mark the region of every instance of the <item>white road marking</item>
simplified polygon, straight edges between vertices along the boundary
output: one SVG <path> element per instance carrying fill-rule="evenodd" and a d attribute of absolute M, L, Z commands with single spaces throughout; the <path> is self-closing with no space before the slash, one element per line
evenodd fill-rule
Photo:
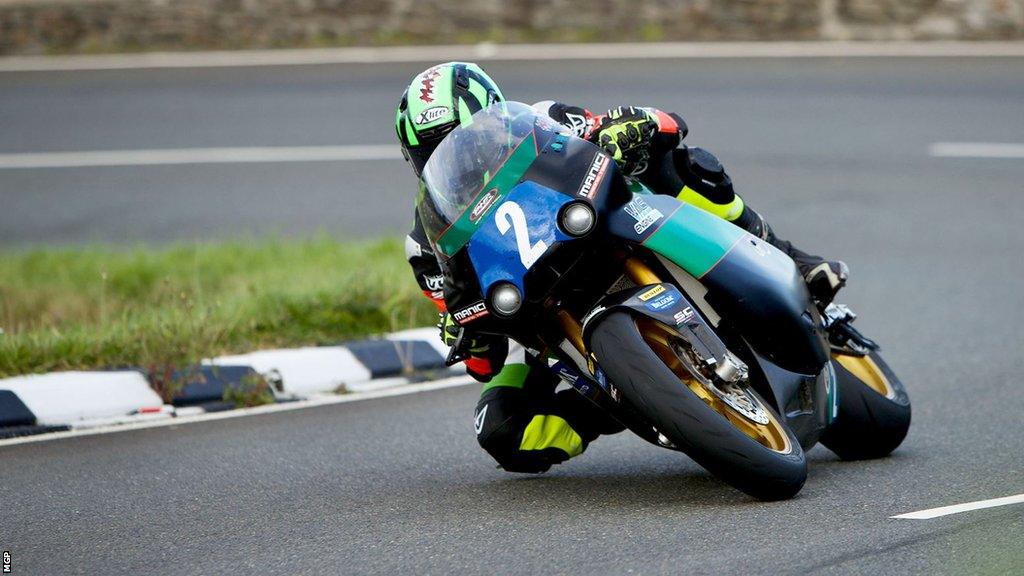
<path fill-rule="evenodd" d="M 995 41 L 875 42 L 817 41 L 797 42 L 692 42 L 591 44 L 493 44 L 424 46 L 374 47 L 145 53 L 135 54 L 51 56 L 19 56 L 0 58 L 0 72 L 142 69 L 149 68 L 189 68 L 384 63 L 412 63 L 457 60 L 496 61 L 609 60 L 711 58 L 936 57 L 1024 57 L 1024 43 Z"/>
<path fill-rule="evenodd" d="M 60 440 L 70 438 L 115 433 L 124 431 L 163 427 L 273 413 L 293 411 L 319 406 L 329 405 L 420 393 L 472 384 L 477 382 L 468 376 L 458 376 L 437 381 L 397 386 L 387 389 L 343 395 L 321 395 L 305 400 L 218 412 L 176 417 L 96 428 L 80 429 L 0 440 L 0 447 L 22 444 Z"/>
<path fill-rule="evenodd" d="M 929 155 L 935 157 L 987 158 L 1024 158 L 1024 144 L 1018 143 L 950 142 L 940 142 L 929 145 Z"/>
<path fill-rule="evenodd" d="M 305 162 L 336 161 L 365 161 L 402 159 L 400 148 L 396 145 L 347 145 L 341 146 L 239 147 L 160 149 L 22 153 L 0 154 L 0 169 L 14 169 L 162 165 L 236 163 Z"/>
<path fill-rule="evenodd" d="M 947 506 L 902 514 L 890 517 L 894 519 L 909 519 L 922 520 L 935 518 L 963 512 L 981 509 L 1024 503 L 1024 494 L 1019 494 L 1011 496 L 967 503 Z"/>

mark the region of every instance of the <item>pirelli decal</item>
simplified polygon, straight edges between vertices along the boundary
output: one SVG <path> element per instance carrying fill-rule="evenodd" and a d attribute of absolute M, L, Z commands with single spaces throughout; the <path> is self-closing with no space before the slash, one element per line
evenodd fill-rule
<path fill-rule="evenodd" d="M 606 173 L 611 160 L 609 156 L 599 152 L 595 157 L 576 195 L 587 198 L 592 199 L 599 187 Z"/>

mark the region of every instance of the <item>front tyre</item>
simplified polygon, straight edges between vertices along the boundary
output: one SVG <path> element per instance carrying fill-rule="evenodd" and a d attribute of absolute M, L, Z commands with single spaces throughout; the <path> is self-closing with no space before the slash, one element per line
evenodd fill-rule
<path fill-rule="evenodd" d="M 838 413 L 833 423 L 826 430 L 819 441 L 843 460 L 857 460 L 877 458 L 886 456 L 898 447 L 907 435 L 911 419 L 911 410 L 909 398 L 902 383 L 876 351 L 864 356 L 835 353 L 832 360 L 835 369 L 839 398 Z"/>
<path fill-rule="evenodd" d="M 591 337 L 591 349 L 604 372 L 631 404 L 677 447 L 719 478 L 745 493 L 762 500 L 778 500 L 792 497 L 802 488 L 807 476 L 806 460 L 799 442 L 768 404 L 751 390 L 749 399 L 768 415 L 767 424 L 759 424 L 745 417 L 731 406 L 705 390 L 681 365 L 671 339 L 671 331 L 646 320 L 639 320 L 624 311 L 610 314 L 595 327 Z"/>

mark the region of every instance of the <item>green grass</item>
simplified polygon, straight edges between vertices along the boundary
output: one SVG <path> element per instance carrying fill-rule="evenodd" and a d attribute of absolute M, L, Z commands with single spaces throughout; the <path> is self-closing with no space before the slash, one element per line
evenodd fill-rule
<path fill-rule="evenodd" d="M 324 344 L 436 322 L 436 311 L 418 290 L 398 240 L 344 244 L 326 236 L 307 240 L 268 240 L 170 246 L 161 248 L 96 246 L 0 251 L 0 377 L 56 370 L 136 366 L 161 375 L 213 355 L 273 347 Z"/>

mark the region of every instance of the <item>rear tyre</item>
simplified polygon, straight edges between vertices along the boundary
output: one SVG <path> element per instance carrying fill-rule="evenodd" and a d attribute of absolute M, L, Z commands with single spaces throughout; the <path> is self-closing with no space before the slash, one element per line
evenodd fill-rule
<path fill-rule="evenodd" d="M 906 436 L 911 422 L 911 408 L 909 398 L 902 383 L 876 351 L 862 357 L 837 353 L 832 356 L 836 375 L 839 399 L 838 413 L 835 420 L 823 434 L 820 442 L 844 460 L 857 460 L 877 458 L 888 455 L 900 445 Z"/>
<path fill-rule="evenodd" d="M 646 324 L 642 330 L 633 316 L 623 312 L 613 312 L 595 326 L 591 339 L 591 349 L 604 372 L 629 402 L 677 447 L 719 478 L 745 493 L 762 500 L 778 500 L 793 497 L 806 481 L 807 467 L 803 451 L 797 439 L 768 404 L 750 389 L 751 397 L 769 416 L 768 424 L 759 426 L 710 394 L 702 394 L 703 388 L 670 357 L 674 352 L 664 344 L 665 332 L 655 336 Z"/>

